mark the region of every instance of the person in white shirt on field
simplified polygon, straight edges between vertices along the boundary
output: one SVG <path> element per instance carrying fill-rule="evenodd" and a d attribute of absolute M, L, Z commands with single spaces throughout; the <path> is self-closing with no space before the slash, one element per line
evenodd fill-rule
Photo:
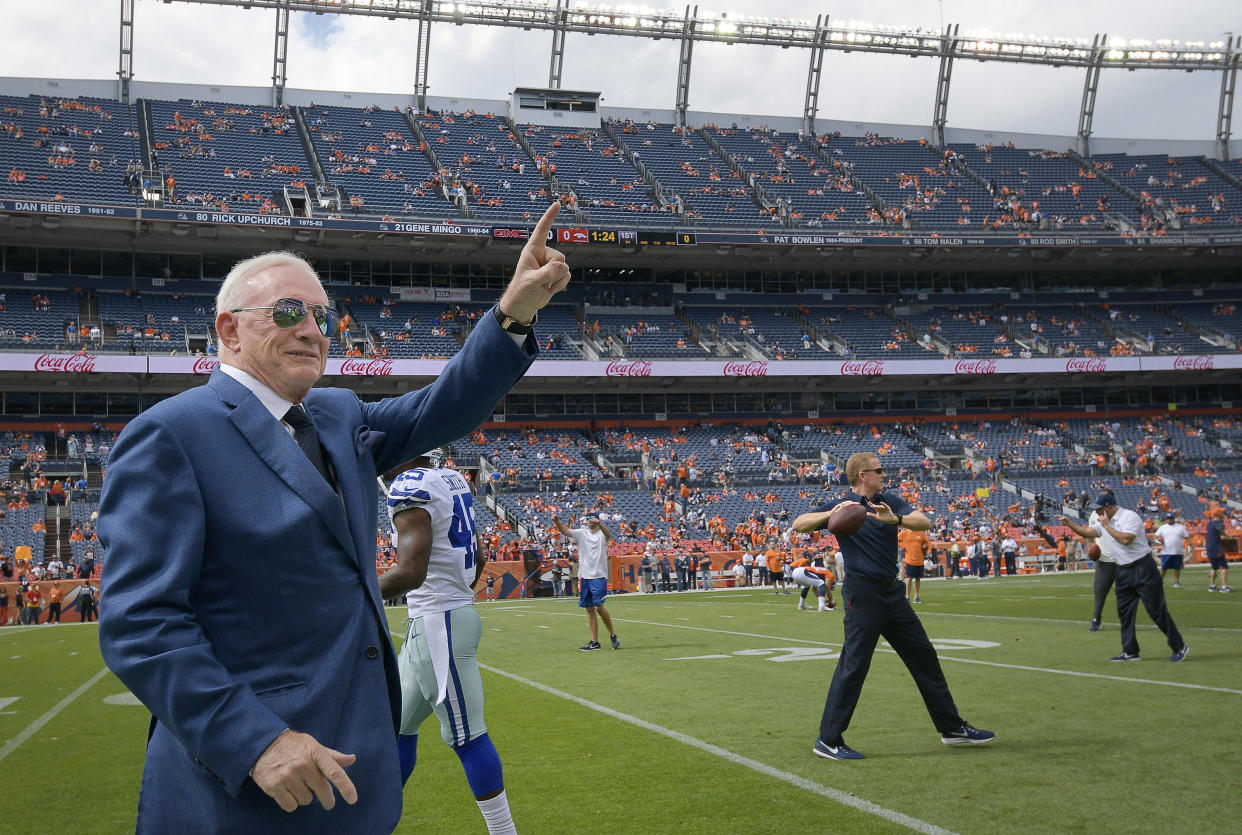
<path fill-rule="evenodd" d="M 579 648 L 584 651 L 599 650 L 601 646 L 598 640 L 598 619 L 602 618 L 610 636 L 613 650 L 620 649 L 620 643 L 613 629 L 611 618 L 604 604 L 607 593 L 608 563 L 608 545 L 612 538 L 611 532 L 604 526 L 597 513 L 587 513 L 584 517 L 585 527 L 569 528 L 556 515 L 551 518 L 559 533 L 575 544 L 578 552 L 580 590 L 578 606 L 587 610 L 590 635 L 589 643 Z"/>
<path fill-rule="evenodd" d="M 1105 542 L 1117 565 L 1115 591 L 1122 636 L 1122 652 L 1109 660 L 1118 662 L 1141 660 L 1135 627 L 1135 618 L 1140 599 L 1155 624 L 1165 635 L 1169 646 L 1173 651 L 1170 662 L 1182 662 L 1189 651 L 1167 609 L 1163 586 L 1151 555 L 1142 520 L 1136 512 L 1118 506 L 1112 492 L 1099 494 L 1095 506 L 1099 521 L 1089 527 L 1081 525 L 1065 516 L 1059 516 L 1060 521 L 1080 536 Z"/>
<path fill-rule="evenodd" d="M 1175 577 L 1174 588 L 1181 588 L 1180 577 L 1184 562 L 1186 541 L 1188 537 L 1188 532 L 1184 525 L 1178 521 L 1174 513 L 1170 512 L 1166 514 L 1166 522 L 1155 531 L 1155 538 L 1161 543 L 1161 575 L 1162 581 L 1168 570 L 1173 569 Z"/>

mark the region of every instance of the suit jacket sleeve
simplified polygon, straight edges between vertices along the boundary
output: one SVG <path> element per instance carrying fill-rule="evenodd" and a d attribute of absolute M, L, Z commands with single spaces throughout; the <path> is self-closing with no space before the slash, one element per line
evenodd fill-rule
<path fill-rule="evenodd" d="M 538 352 L 536 339 L 529 334 L 521 347 L 497 323 L 493 315 L 482 315 L 462 349 L 446 366 L 436 380 L 424 388 L 398 398 L 363 404 L 365 420 L 370 427 L 387 433 L 386 441 L 375 451 L 376 469 L 381 473 L 426 451 L 464 436 L 486 421 L 503 398 L 528 369 Z"/>
<path fill-rule="evenodd" d="M 107 665 L 202 766 L 218 778 L 235 797 L 261 753 L 288 725 L 257 698 L 250 686 L 238 680 L 221 664 L 200 624 L 191 599 L 201 571 L 208 534 L 203 497 L 190 460 L 175 430 L 148 415 L 138 418 L 120 438 L 112 454 L 101 499 L 98 530 L 107 560 L 101 586 L 100 646 Z M 239 590 L 237 598 L 219 602 L 222 607 L 247 605 L 247 591 Z"/>

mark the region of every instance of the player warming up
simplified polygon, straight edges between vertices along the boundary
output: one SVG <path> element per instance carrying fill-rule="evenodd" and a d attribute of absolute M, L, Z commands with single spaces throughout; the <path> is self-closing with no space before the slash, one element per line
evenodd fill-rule
<path fill-rule="evenodd" d="M 835 760 L 859 760 L 865 756 L 846 745 L 842 737 L 855 710 L 879 637 L 883 636 L 910 670 L 944 745 L 983 744 L 993 740 L 994 733 L 972 727 L 959 715 L 932 644 L 905 594 L 904 584 L 898 579 L 898 529 L 924 531 L 930 528 L 929 520 L 897 494 L 883 492 L 884 472 L 875 454 L 862 452 L 850 456 L 845 469 L 852 490 L 841 497 L 794 519 L 793 530 L 806 533 L 825 527 L 838 538 L 849 580 L 840 590 L 845 603 L 843 647 L 833 676 L 813 754 Z"/>
<path fill-rule="evenodd" d="M 399 563 L 378 579 L 383 600 L 405 594 L 408 608 L 405 640 L 398 657 L 402 699 L 398 749 L 403 784 L 415 768 L 419 727 L 433 711 L 440 723 L 441 737 L 458 756 L 489 833 L 516 833 L 503 782 L 501 761 L 484 725 L 484 697 L 477 659 L 482 624 L 472 602 L 484 560 L 476 533 L 472 493 L 462 474 L 438 467 L 443 455 L 437 450 L 418 458 L 392 482 L 387 503 Z"/>
<path fill-rule="evenodd" d="M 604 604 L 607 593 L 608 563 L 608 544 L 613 540 L 610 530 L 604 526 L 597 513 L 587 513 L 584 517 L 586 527 L 568 528 L 556 515 L 551 518 L 560 534 L 575 543 L 578 551 L 580 591 L 579 607 L 587 609 L 590 638 L 589 643 L 579 648 L 584 651 L 599 650 L 601 646 L 598 640 L 598 621 L 601 617 L 610 635 L 611 646 L 615 650 L 620 648 L 620 642 L 613 629 L 611 618 Z"/>
<path fill-rule="evenodd" d="M 834 581 L 833 575 L 823 564 L 822 558 L 817 557 L 814 561 L 801 557 L 793 562 L 792 577 L 793 582 L 801 587 L 798 610 L 805 610 L 809 608 L 805 603 L 809 592 L 814 591 L 818 601 L 818 611 L 831 611 L 835 608 L 832 593 Z"/>

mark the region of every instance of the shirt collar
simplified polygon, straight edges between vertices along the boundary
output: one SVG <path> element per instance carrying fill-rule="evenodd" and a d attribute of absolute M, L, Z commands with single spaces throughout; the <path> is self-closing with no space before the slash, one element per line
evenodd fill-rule
<path fill-rule="evenodd" d="M 240 368 L 221 362 L 219 367 L 222 372 L 244 386 L 256 396 L 262 404 L 278 421 L 283 419 L 291 406 L 296 405 L 275 392 L 272 388 Z"/>

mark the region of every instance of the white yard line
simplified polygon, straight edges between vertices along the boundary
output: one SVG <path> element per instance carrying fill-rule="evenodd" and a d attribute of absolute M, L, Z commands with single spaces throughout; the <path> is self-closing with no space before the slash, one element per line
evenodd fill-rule
<path fill-rule="evenodd" d="M 927 616 L 973 618 L 1039 623 L 1051 623 L 1075 625 L 1088 625 L 1090 618 L 1062 619 L 1018 616 L 988 615 L 968 613 L 944 612 L 935 611 L 925 603 L 919 605 L 917 612 L 920 618 Z M 1204 631 L 1242 633 L 1240 628 L 1221 627 L 1179 626 L 1180 631 Z M 763 606 L 770 605 L 770 601 L 733 601 L 733 605 L 742 605 Z M 1155 625 L 1138 623 L 1137 628 L 1142 629 L 1155 629 Z M 711 601 L 686 601 L 700 604 Z M 1197 601 L 1210 604 L 1214 601 Z M 933 602 L 930 606 L 939 605 Z M 1179 607 L 1183 601 L 1178 601 Z M 1088 600 L 1092 596 L 1085 596 Z M 1106 621 L 1104 627 L 1109 625 Z"/>
<path fill-rule="evenodd" d="M 845 792 L 771 766 L 679 732 L 621 712 L 509 672 L 480 663 L 480 668 L 549 694 L 575 703 L 608 716 L 663 736 L 751 770 L 783 781 L 797 788 L 814 793 L 841 804 L 915 831 L 925 833 L 946 833 L 951 832 L 927 822 L 887 808 Z"/>
<path fill-rule="evenodd" d="M 0 762 L 33 736 L 48 723 L 107 674 L 108 670 L 105 666 L 84 683 L 24 729 L 15 737 L 7 742 L 0 750 Z"/>
<path fill-rule="evenodd" d="M 1068 670 L 1019 665 L 941 655 L 940 660 L 994 667 L 1077 677 L 1111 680 L 1242 695 L 1242 690 L 1181 682 L 1156 680 Z M 831 647 L 839 647 L 843 644 L 800 638 L 752 633 L 679 624 L 646 621 L 614 617 L 614 621 L 661 627 L 682 629 L 763 639 Z M 576 613 L 547 612 L 548 614 L 576 616 Z M 896 653 L 891 649 L 877 648 L 877 652 Z"/>

